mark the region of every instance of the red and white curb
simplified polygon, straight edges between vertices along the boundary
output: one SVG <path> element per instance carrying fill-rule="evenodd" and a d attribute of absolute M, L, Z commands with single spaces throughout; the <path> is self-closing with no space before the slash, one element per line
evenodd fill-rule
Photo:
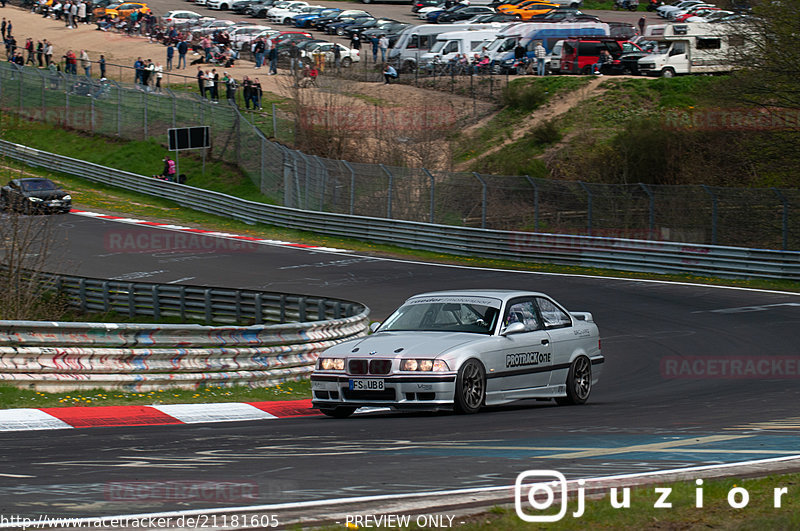
<path fill-rule="evenodd" d="M 172 425 L 202 423 L 266 420 L 316 416 L 320 415 L 319 411 L 311 408 L 311 400 L 296 400 L 244 403 L 166 404 L 165 405 L 101 406 L 34 408 L 0 410 L 0 431 L 19 431 L 103 427 Z"/>
<path fill-rule="evenodd" d="M 153 227 L 165 230 L 195 234 L 257 244 L 296 248 L 319 251 L 338 253 L 349 252 L 348 250 L 342 249 L 268 239 L 223 232 L 206 230 L 183 226 L 157 222 L 142 220 L 73 209 L 70 213 L 77 215 L 91 218 L 100 219 L 140 226 Z"/>

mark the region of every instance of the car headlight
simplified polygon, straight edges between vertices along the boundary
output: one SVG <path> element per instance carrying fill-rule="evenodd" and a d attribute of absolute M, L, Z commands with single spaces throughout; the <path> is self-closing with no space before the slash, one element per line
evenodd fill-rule
<path fill-rule="evenodd" d="M 339 371 L 344 370 L 345 362 L 345 358 L 320 358 L 318 362 L 318 368 L 325 370 L 335 370 Z"/>
<path fill-rule="evenodd" d="M 28 199 L 32 202 L 42 202 L 43 200 L 43 199 L 36 197 L 29 197 Z"/>
<path fill-rule="evenodd" d="M 71 201 L 71 195 L 67 194 L 62 199 L 62 200 L 67 201 Z"/>
<path fill-rule="evenodd" d="M 401 361 L 400 366 L 400 371 L 412 371 L 435 372 L 442 372 L 449 371 L 449 367 L 444 360 L 436 359 L 406 359 Z"/>

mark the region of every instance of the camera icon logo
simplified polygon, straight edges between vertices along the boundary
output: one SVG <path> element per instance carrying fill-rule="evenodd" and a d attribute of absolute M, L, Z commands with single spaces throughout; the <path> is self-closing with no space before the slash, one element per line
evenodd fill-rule
<path fill-rule="evenodd" d="M 563 474 L 554 470 L 529 470 L 521 473 L 517 476 L 514 489 L 515 509 L 518 517 L 525 522 L 555 522 L 561 520 L 567 513 L 567 480 Z M 556 498 L 556 490 L 560 491 L 560 501 L 557 514 L 532 514 L 532 510 L 541 512 L 552 508 Z M 527 500 L 527 504 L 523 505 L 523 500 Z"/>

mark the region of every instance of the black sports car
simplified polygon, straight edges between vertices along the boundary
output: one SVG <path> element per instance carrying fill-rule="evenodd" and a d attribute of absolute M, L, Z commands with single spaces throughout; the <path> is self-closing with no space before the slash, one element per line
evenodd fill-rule
<path fill-rule="evenodd" d="M 22 178 L 12 180 L 0 190 L 0 207 L 25 213 L 48 212 L 57 212 L 68 213 L 71 209 L 71 196 L 47 178 Z"/>

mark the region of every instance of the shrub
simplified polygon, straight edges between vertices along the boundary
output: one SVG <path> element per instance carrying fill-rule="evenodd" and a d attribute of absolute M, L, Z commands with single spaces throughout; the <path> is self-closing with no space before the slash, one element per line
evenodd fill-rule
<path fill-rule="evenodd" d="M 522 111 L 530 112 L 538 108 L 546 102 L 548 94 L 539 84 L 527 82 L 524 80 L 514 80 L 506 85 L 502 94 L 502 103 L 508 107 Z"/>

